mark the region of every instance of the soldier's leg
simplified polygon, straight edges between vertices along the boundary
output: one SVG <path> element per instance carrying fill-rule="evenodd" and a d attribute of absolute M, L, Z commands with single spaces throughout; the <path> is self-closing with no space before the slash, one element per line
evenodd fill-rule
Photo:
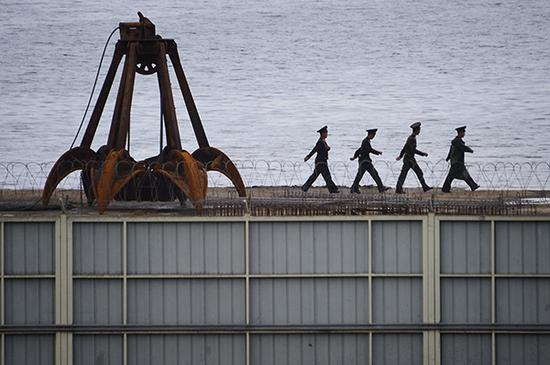
<path fill-rule="evenodd" d="M 444 182 L 442 189 L 442 191 L 446 193 L 450 192 L 451 186 L 451 184 L 454 179 L 454 175 L 452 169 L 451 169 L 448 174 Z"/>
<path fill-rule="evenodd" d="M 405 161 L 403 164 L 401 172 L 398 178 L 397 184 L 396 187 L 396 193 L 402 193 L 403 191 L 403 185 L 409 170 L 411 167 L 410 163 L 409 163 Z"/>
<path fill-rule="evenodd" d="M 351 187 L 351 192 L 358 192 L 359 190 L 359 185 L 362 178 L 366 170 L 365 165 L 365 163 L 361 163 L 361 161 L 359 164 L 357 173 L 353 183 Z"/>
<path fill-rule="evenodd" d="M 311 186 L 315 181 L 319 175 L 321 173 L 316 165 L 313 172 L 310 176 L 301 189 L 305 192 L 308 191 Z"/>
<path fill-rule="evenodd" d="M 369 173 L 375 182 L 377 186 L 379 191 L 381 192 L 385 190 L 384 188 L 385 188 L 377 171 L 372 163 L 368 163 L 366 167 L 366 169 Z"/>
<path fill-rule="evenodd" d="M 325 181 L 329 192 L 333 193 L 338 192 L 338 188 L 337 187 L 333 181 L 327 164 L 323 163 L 324 164 L 319 164 L 319 170 Z"/>
<path fill-rule="evenodd" d="M 422 186 L 424 191 L 430 190 L 431 188 L 429 185 L 428 186 L 425 180 L 424 181 L 423 173 L 420 167 L 417 163 L 414 163 L 412 167 L 413 170 L 417 176 Z"/>
<path fill-rule="evenodd" d="M 467 169 L 464 166 L 462 176 L 463 174 L 463 179 L 468 185 L 472 191 L 475 191 L 479 186 L 473 179 L 470 175 Z"/>

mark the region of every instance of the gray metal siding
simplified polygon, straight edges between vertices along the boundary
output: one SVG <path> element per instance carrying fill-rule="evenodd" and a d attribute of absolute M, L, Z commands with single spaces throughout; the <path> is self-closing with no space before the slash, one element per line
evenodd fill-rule
<path fill-rule="evenodd" d="M 245 262 L 244 223 L 225 223 L 128 223 L 128 274 L 212 274 L 245 273 Z"/>
<path fill-rule="evenodd" d="M 136 279 L 128 281 L 128 323 L 135 324 L 167 325 L 172 324 L 245 324 L 245 281 L 240 279 L 195 279 L 191 280 L 185 279 Z"/>
<path fill-rule="evenodd" d="M 441 278 L 441 322 L 470 323 L 491 322 L 491 278 Z"/>
<path fill-rule="evenodd" d="M 54 223 L 6 223 L 4 227 L 5 233 L 4 251 L 5 259 L 5 274 L 54 274 Z"/>
<path fill-rule="evenodd" d="M 75 274 L 122 274 L 122 223 L 96 223 L 74 223 L 73 228 L 73 269 Z"/>
<path fill-rule="evenodd" d="M 120 335 L 75 335 L 73 338 L 73 361 L 74 365 L 119 365 L 123 364 L 123 337 Z"/>
<path fill-rule="evenodd" d="M 5 365 L 53 365 L 55 353 L 54 350 L 55 335 L 7 335 L 5 339 Z"/>
<path fill-rule="evenodd" d="M 279 335 L 252 335 L 251 340 L 251 365 L 355 365 L 363 365 L 368 364 L 369 354 L 369 334 L 281 334 Z"/>
<path fill-rule="evenodd" d="M 287 274 L 298 273 L 302 274 L 323 273 L 357 273 L 368 272 L 368 222 L 252 222 L 250 226 L 250 264 L 252 273 L 273 274 Z"/>
<path fill-rule="evenodd" d="M 283 279 L 268 279 L 264 278 L 251 280 L 251 321 L 256 324 L 335 324 L 342 323 L 351 324 L 368 323 L 368 278 L 305 278 Z"/>
<path fill-rule="evenodd" d="M 241 335 L 154 335 L 150 336 L 142 335 L 128 335 L 128 365 L 163 365 L 186 364 L 217 365 L 242 365 L 246 363 L 245 356 L 245 338 Z"/>
<path fill-rule="evenodd" d="M 491 363 L 492 349 L 492 342 L 491 335 L 479 334 L 441 334 L 441 365 L 485 365 Z"/>
<path fill-rule="evenodd" d="M 12 279 L 5 282 L 5 320 L 7 324 L 50 324 L 54 323 L 54 279 Z"/>
<path fill-rule="evenodd" d="M 511 323 L 550 323 L 550 278 L 498 278 L 496 284 L 496 317 L 498 322 Z"/>
<path fill-rule="evenodd" d="M 422 334 L 373 334 L 373 364 L 394 365 L 419 365 L 423 363 L 423 357 Z"/>
<path fill-rule="evenodd" d="M 543 274 L 550 274 L 550 222 L 497 222 L 495 226 L 496 260 L 496 273 L 502 273 Z"/>
<path fill-rule="evenodd" d="M 496 342 L 496 359 L 498 365 L 546 365 L 550 364 L 550 335 L 497 335 Z"/>
<path fill-rule="evenodd" d="M 373 261 L 373 272 L 378 273 L 422 273 L 422 222 L 418 221 L 382 221 L 372 223 Z"/>
<path fill-rule="evenodd" d="M 377 323 L 418 323 L 422 322 L 422 278 L 374 278 L 373 283 L 373 321 Z"/>
<path fill-rule="evenodd" d="M 451 222 L 441 222 L 440 230 L 441 250 L 441 273 L 491 273 L 491 222 L 477 222 L 453 221 Z"/>
<path fill-rule="evenodd" d="M 74 322 L 78 324 L 122 324 L 122 280 L 116 279 L 110 279 L 102 280 L 98 279 L 90 280 L 84 279 L 74 280 L 73 289 L 73 300 Z"/>

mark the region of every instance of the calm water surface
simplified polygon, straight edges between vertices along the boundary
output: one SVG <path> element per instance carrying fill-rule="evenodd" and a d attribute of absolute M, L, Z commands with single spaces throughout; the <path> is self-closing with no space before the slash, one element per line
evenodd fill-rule
<path fill-rule="evenodd" d="M 327 1 L 171 1 L 118 3 L 109 1 L 3 1 L 2 5 L 0 55 L 0 161 L 53 161 L 69 148 L 85 108 L 105 40 L 120 21 L 135 21 L 139 9 L 157 25 L 157 33 L 177 41 L 185 70 L 211 145 L 219 147 L 235 160 L 258 159 L 300 161 L 316 141 L 318 127 L 329 124 L 332 161 L 346 161 L 363 138 L 365 127 L 380 128 L 373 146 L 385 152 L 381 160 L 394 160 L 409 132 L 408 124 L 418 119 L 425 123 L 418 140 L 419 148 L 429 153 L 428 162 L 444 158 L 456 126 L 468 124 L 466 142 L 476 150 L 468 161 L 550 161 L 550 1 L 544 0 L 476 1 Z M 132 154 L 138 159 L 158 154 L 159 126 L 158 88 L 155 77 L 137 77 L 131 131 Z M 174 90 L 184 148 L 194 150 L 196 145 L 179 91 Z M 115 85 L 93 145 L 105 144 L 114 102 Z M 109 46 L 100 79 L 101 84 L 115 45 L 113 39 Z M 178 84 L 172 75 L 174 89 Z"/>

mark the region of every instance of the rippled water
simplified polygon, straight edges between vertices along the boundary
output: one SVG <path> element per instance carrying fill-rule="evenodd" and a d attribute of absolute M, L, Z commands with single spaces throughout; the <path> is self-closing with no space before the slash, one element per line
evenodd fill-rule
<path fill-rule="evenodd" d="M 468 161 L 550 161 L 550 3 L 546 0 L 468 1 L 301 1 L 279 0 L 266 2 L 246 1 L 136 1 L 126 5 L 103 1 L 2 1 L 0 57 L 0 161 L 53 161 L 68 149 L 77 129 L 90 92 L 104 42 L 119 21 L 135 21 L 139 9 L 157 25 L 157 33 L 177 41 L 186 73 L 211 145 L 222 148 L 233 159 L 261 159 L 300 161 L 316 141 L 318 127 L 329 124 L 332 161 L 347 160 L 364 136 L 366 127 L 380 128 L 372 146 L 383 151 L 382 160 L 393 160 L 405 141 L 411 121 L 422 120 L 425 126 L 418 140 L 419 148 L 430 154 L 427 160 L 434 162 L 445 157 L 456 126 L 468 124 L 467 142 L 476 152 Z M 159 123 L 158 89 L 155 77 L 138 76 L 132 114 L 132 153 L 138 160 L 158 153 Z M 190 151 L 196 147 L 179 90 L 175 92 L 183 144 Z M 93 145 L 97 147 L 106 142 L 116 89 L 115 85 Z M 107 69 L 115 41 L 110 42 L 103 70 Z"/>

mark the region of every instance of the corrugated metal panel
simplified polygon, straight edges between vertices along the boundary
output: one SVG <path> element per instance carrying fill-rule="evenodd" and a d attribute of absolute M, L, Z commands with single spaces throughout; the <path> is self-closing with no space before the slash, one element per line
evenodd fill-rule
<path fill-rule="evenodd" d="M 52 274 L 54 271 L 54 223 L 5 223 L 5 274 Z"/>
<path fill-rule="evenodd" d="M 550 364 L 550 335 L 497 335 L 496 348 L 496 359 L 498 365 L 546 365 Z"/>
<path fill-rule="evenodd" d="M 368 322 L 368 279 L 364 278 L 357 279 L 353 278 L 305 278 L 303 279 L 256 279 L 251 281 L 251 321 L 256 324 L 337 324 L 342 323 L 351 324 Z"/>
<path fill-rule="evenodd" d="M 491 335 L 469 334 L 441 334 L 441 365 L 485 365 L 491 363 L 492 346 L 491 341 Z"/>
<path fill-rule="evenodd" d="M 511 323 L 550 323 L 550 278 L 498 278 L 496 284 L 496 298 L 497 310 L 496 317 L 498 322 Z"/>
<path fill-rule="evenodd" d="M 422 273 L 422 223 L 419 221 L 376 221 L 372 223 L 373 261 L 373 272 L 380 273 Z"/>
<path fill-rule="evenodd" d="M 80 279 L 74 281 L 73 287 L 74 293 L 73 300 L 74 322 L 80 324 L 122 324 L 122 280 L 115 279 L 103 280 L 86 280 Z"/>
<path fill-rule="evenodd" d="M 475 222 L 453 221 L 451 222 L 442 222 L 440 228 L 441 254 L 441 273 L 490 273 L 491 269 L 491 222 Z"/>
<path fill-rule="evenodd" d="M 379 323 L 417 323 L 422 322 L 422 278 L 374 278 L 373 283 L 373 321 Z"/>
<path fill-rule="evenodd" d="M 128 322 L 134 324 L 245 324 L 245 281 L 240 279 L 172 279 L 160 280 L 136 279 L 128 281 Z"/>
<path fill-rule="evenodd" d="M 5 318 L 7 324 L 50 324 L 54 323 L 54 279 L 12 279 L 5 282 Z"/>
<path fill-rule="evenodd" d="M 396 365 L 419 365 L 423 363 L 422 334 L 373 334 L 373 364 Z"/>
<path fill-rule="evenodd" d="M 118 223 L 74 223 L 73 244 L 73 269 L 75 274 L 118 274 L 122 273 L 122 224 Z"/>
<path fill-rule="evenodd" d="M 118 365 L 123 364 L 123 340 L 122 336 L 112 335 L 75 335 L 73 339 L 74 348 L 73 349 L 73 361 L 75 365 Z"/>
<path fill-rule="evenodd" d="M 245 258 L 244 245 L 244 223 L 225 223 L 136 223 L 128 224 L 128 273 L 133 274 L 151 274 L 228 273 L 245 273 L 244 262 Z"/>
<path fill-rule="evenodd" d="M 496 254 L 496 269 L 497 273 L 515 273 L 538 274 L 550 274 L 550 222 L 497 222 L 495 226 Z"/>
<path fill-rule="evenodd" d="M 369 334 L 306 334 L 302 335 L 298 334 L 286 335 L 252 335 L 251 340 L 251 365 L 300 365 L 304 364 L 327 365 L 343 364 L 348 365 L 363 365 L 368 364 L 369 344 Z"/>
<path fill-rule="evenodd" d="M 185 364 L 218 365 L 242 365 L 246 363 L 245 358 L 245 340 L 244 336 L 236 335 L 155 335 L 151 336 L 139 335 L 137 336 L 128 336 L 128 364 L 135 365 L 162 365 Z"/>
<path fill-rule="evenodd" d="M 283 273 L 347 273 L 368 272 L 368 222 L 252 222 L 250 226 L 250 258 L 251 272 L 264 274 Z"/>
<path fill-rule="evenodd" d="M 54 345 L 55 339 L 54 335 L 7 335 L 5 339 L 5 361 L 6 365 L 53 365 L 55 358 Z"/>
<path fill-rule="evenodd" d="M 487 278 L 441 278 L 441 318 L 442 322 L 470 323 L 491 322 L 491 279 Z"/>

